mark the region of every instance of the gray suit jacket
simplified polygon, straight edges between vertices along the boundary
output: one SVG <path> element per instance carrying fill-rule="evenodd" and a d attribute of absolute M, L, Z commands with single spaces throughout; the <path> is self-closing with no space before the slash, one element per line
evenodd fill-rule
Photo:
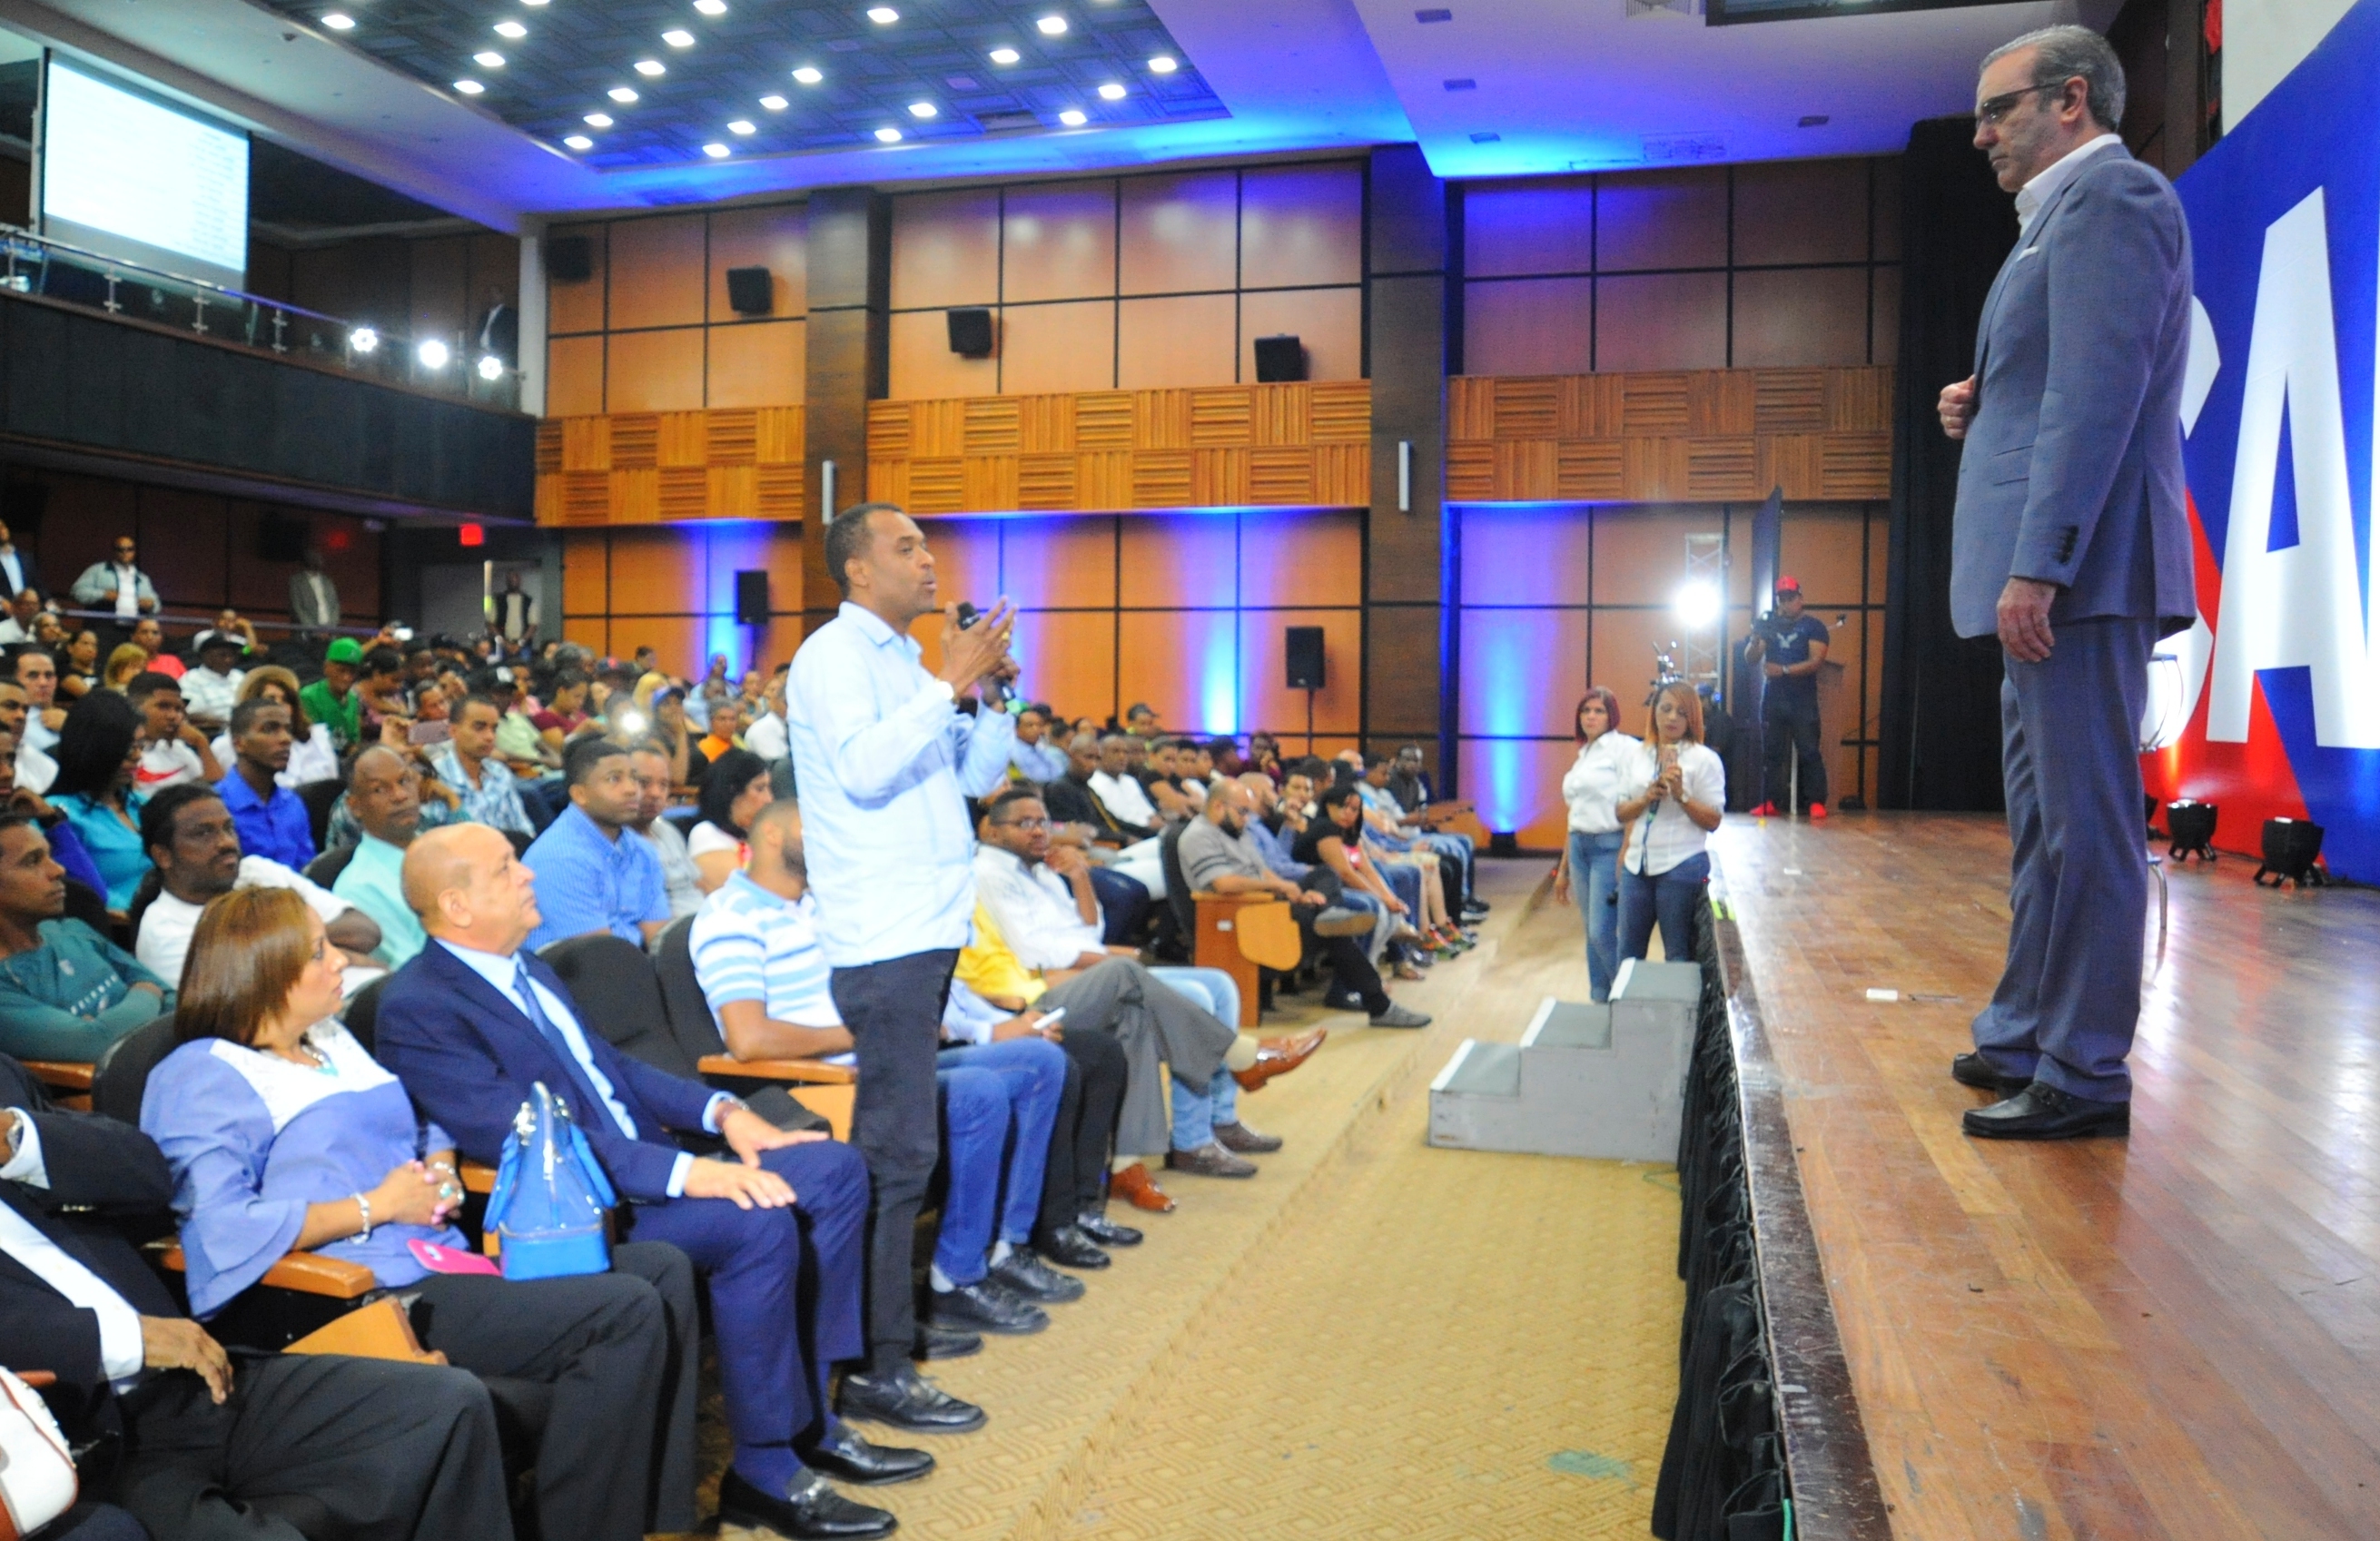
<path fill-rule="evenodd" d="M 2168 182 L 2119 148 L 2102 152 L 2045 206 L 2007 260 L 1984 306 L 1976 349 L 1977 400 L 1961 462 L 1953 527 L 1952 620 L 1961 637 L 1995 633 L 1998 599 L 2010 576 L 2058 583 L 2051 624 L 2096 617 L 2157 618 L 2161 636 L 2187 626 L 2194 614 L 2192 543 L 2187 516 L 2180 407 L 2191 327 L 2192 257 L 2185 214 Z"/>
<path fill-rule="evenodd" d="M 335 586 L 326 580 L 322 596 L 318 597 L 307 571 L 301 569 L 290 578 L 289 588 L 293 623 L 301 628 L 318 630 L 337 628 L 341 619 L 341 608 Z"/>

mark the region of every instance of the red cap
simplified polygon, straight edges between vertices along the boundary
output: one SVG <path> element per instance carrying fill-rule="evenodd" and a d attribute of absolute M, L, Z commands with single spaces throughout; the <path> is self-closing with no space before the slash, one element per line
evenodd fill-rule
<path fill-rule="evenodd" d="M 1790 576 L 1779 576 L 1774 586 L 1774 590 L 1779 593 L 1789 591 L 1798 594 L 1802 591 L 1800 583 L 1796 577 Z"/>

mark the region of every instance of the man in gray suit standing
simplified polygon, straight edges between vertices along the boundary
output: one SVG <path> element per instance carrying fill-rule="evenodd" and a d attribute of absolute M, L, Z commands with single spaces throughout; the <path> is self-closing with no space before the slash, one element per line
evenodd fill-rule
<path fill-rule="evenodd" d="M 1983 308 L 1973 376 L 1943 390 L 1938 410 L 1946 433 L 1964 442 L 1954 517 L 1951 610 L 1961 637 L 1998 636 L 2003 649 L 2004 781 L 2013 847 L 2012 922 L 2004 977 L 1973 1028 L 1975 1050 L 1954 1060 L 1953 1076 L 2005 1098 L 1963 1115 L 1971 1136 L 2040 1139 L 2128 1133 L 2131 1083 L 2125 1062 L 2137 1024 L 2147 882 L 2137 739 L 2155 640 L 2187 626 L 2195 608 L 2180 417 L 2191 317 L 2192 260 L 2184 212 L 2166 178 L 2131 157 L 2117 136 L 2126 85 L 2114 50 L 2085 28 L 2060 25 L 2023 35 L 1986 57 L 1977 89 L 1975 140 L 2015 200 L 2021 234 Z"/>

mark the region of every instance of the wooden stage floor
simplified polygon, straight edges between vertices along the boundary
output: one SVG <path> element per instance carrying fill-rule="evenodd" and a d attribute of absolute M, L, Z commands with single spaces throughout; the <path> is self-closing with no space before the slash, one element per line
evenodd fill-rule
<path fill-rule="evenodd" d="M 1806 1200 L 1879 1485 L 1901 1539 L 2373 1541 L 2380 1524 L 2380 893 L 2256 890 L 2250 859 L 2170 871 L 2171 940 L 2148 991 L 2131 1065 L 2137 1086 L 2131 1138 L 2042 1146 L 1968 1141 L 1957 1115 L 1984 1098 L 1947 1075 L 1998 976 L 2006 932 L 2007 834 L 1997 816 L 1841 815 L 1818 827 L 1730 819 L 1714 842 L 1779 1072 Z M 1899 1003 L 1869 1003 L 1868 988 L 1899 989 Z"/>

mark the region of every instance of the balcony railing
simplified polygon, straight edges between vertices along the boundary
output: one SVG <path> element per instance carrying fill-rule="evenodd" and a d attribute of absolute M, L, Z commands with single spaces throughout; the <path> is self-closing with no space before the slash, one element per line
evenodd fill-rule
<path fill-rule="evenodd" d="M 299 359 L 385 384 L 434 393 L 499 408 L 518 409 L 519 373 L 492 354 L 480 354 L 463 332 L 408 334 L 369 321 L 347 320 L 120 260 L 0 224 L 0 287 L 209 338 L 216 343 Z"/>

